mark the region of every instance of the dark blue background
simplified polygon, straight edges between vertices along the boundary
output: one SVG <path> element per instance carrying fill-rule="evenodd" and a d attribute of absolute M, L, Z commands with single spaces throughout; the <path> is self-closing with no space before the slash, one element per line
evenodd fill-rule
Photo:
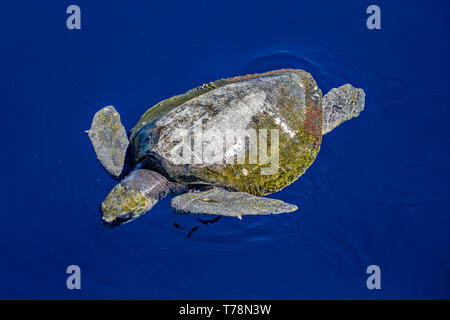
<path fill-rule="evenodd" d="M 279 299 L 312 298 L 450 298 L 449 178 L 449 42 L 448 1 L 170 1 L 75 1 L 21 1 L 2 3 L 0 22 L 0 63 L 1 149 L 0 298 L 204 298 L 256 298 Z M 291 214 L 265 217 L 223 218 L 215 225 L 201 226 L 194 216 L 178 216 L 168 211 L 169 198 L 162 201 L 144 217 L 112 231 L 102 227 L 98 206 L 115 183 L 98 163 L 86 133 L 94 113 L 110 103 L 117 108 L 127 129 L 131 128 L 147 108 L 163 99 L 219 78 L 287 67 L 304 69 L 313 75 L 323 92 L 348 82 L 366 90 L 366 109 L 358 119 L 349 121 L 325 137 L 318 158 L 302 178 L 273 196 L 297 204 L 300 210 Z M 66 7 L 72 3 L 81 6 L 82 30 L 72 32 L 66 28 Z M 65 268 L 74 263 L 82 269 L 82 290 L 67 290 Z M 373 3 L 381 6 L 382 30 L 366 29 L 366 8 Z M 373 264 L 381 266 L 381 291 L 366 289 L 366 266 Z M 186 240 L 187 231 L 198 224 L 200 228 Z M 174 229 L 174 221 L 185 226 L 188 230 Z"/>

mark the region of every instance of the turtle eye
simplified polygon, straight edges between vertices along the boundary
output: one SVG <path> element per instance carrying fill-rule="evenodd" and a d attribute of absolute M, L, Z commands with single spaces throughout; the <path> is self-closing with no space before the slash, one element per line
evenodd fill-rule
<path fill-rule="evenodd" d="M 252 116 L 252 118 L 251 118 L 254 123 L 259 124 L 259 118 L 256 116 Z"/>

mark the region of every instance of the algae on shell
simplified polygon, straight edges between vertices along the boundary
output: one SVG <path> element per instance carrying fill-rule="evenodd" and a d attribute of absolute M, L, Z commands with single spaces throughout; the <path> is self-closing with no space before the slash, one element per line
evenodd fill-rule
<path fill-rule="evenodd" d="M 296 180 L 313 162 L 320 148 L 322 136 L 322 100 L 321 92 L 310 74 L 301 70 L 284 69 L 266 73 L 216 81 L 210 85 L 189 91 L 184 95 L 177 96 L 164 104 L 164 101 L 145 113 L 132 132 L 131 139 L 136 162 L 149 161 L 172 180 L 187 184 L 213 185 L 225 187 L 231 190 L 247 192 L 256 195 L 265 195 L 278 191 Z M 264 163 L 226 163 L 225 157 L 223 163 L 212 164 L 193 161 L 189 163 L 177 164 L 171 157 L 177 145 L 176 140 L 181 138 L 178 133 L 181 129 L 193 134 L 198 125 L 203 131 L 214 130 L 225 133 L 226 131 L 277 130 L 279 141 L 279 160 L 277 173 L 269 175 L 261 174 L 261 169 L 268 165 Z M 245 143 L 231 145 L 236 153 L 245 152 Z M 271 139 L 267 140 L 267 149 L 271 149 Z M 191 139 L 193 135 L 186 135 L 183 139 Z M 231 150 L 224 149 L 224 155 Z M 203 156 L 194 154 L 198 158 Z"/>

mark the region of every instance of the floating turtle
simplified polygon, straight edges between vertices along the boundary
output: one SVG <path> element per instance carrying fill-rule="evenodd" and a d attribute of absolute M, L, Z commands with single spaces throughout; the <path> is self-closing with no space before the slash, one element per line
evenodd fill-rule
<path fill-rule="evenodd" d="M 160 102 L 146 112 L 127 136 L 117 111 L 111 106 L 105 107 L 96 113 L 88 133 L 99 161 L 109 174 L 120 181 L 107 196 L 101 205 L 102 219 L 105 226 L 116 226 L 130 221 L 142 215 L 153 207 L 157 201 L 171 193 L 179 194 L 171 200 L 171 208 L 178 213 L 223 215 L 232 216 L 276 214 L 295 211 L 297 206 L 263 196 L 280 190 L 298 179 L 314 161 L 319 150 L 323 136 L 345 121 L 358 116 L 364 107 L 365 95 L 363 90 L 355 88 L 349 84 L 333 89 L 323 97 L 312 76 L 303 70 L 293 69 L 282 69 L 259 74 L 253 74 L 215 81 Z"/>

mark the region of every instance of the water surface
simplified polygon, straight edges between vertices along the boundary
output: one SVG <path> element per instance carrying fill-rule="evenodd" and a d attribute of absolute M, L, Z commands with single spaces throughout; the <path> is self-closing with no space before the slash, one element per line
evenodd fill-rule
<path fill-rule="evenodd" d="M 382 11 L 382 30 L 370 31 L 365 26 L 367 1 L 229 1 L 223 4 L 209 1 L 132 2 L 76 1 L 82 11 L 82 30 L 69 32 L 65 26 L 67 3 L 35 2 L 25 5 L 11 2 L 5 4 L 0 23 L 0 80 L 3 120 L 0 129 L 3 141 L 0 240 L 1 263 L 0 298 L 86 298 L 235 299 L 360 298 L 450 298 L 449 211 L 449 93 L 449 24 L 445 14 L 449 6 L 440 1 L 377 2 Z M 127 129 L 131 129 L 145 110 L 161 100 L 215 79 L 282 68 L 301 68 L 311 73 L 324 93 L 347 82 L 366 90 L 366 109 L 357 120 L 349 121 L 325 137 L 317 159 L 301 179 L 273 196 L 299 206 L 296 213 L 264 217 L 225 218 L 206 226 L 190 216 L 177 216 L 169 212 L 169 198 L 159 202 L 147 215 L 125 226 L 112 230 L 103 228 L 97 207 L 115 183 L 99 166 L 86 133 L 94 113 L 103 106 L 115 105 Z M 369 291 L 366 287 L 366 267 L 373 264 L 382 267 L 382 290 Z M 82 269 L 82 291 L 66 289 L 66 268 L 73 263 Z M 195 226 L 200 227 L 187 239 L 188 232 Z M 186 229 L 174 228 L 175 222 Z"/>

